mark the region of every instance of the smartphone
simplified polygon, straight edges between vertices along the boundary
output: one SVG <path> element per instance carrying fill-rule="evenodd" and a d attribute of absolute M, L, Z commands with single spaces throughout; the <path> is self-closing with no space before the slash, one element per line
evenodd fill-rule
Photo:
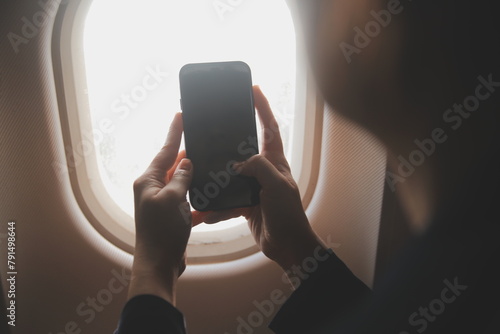
<path fill-rule="evenodd" d="M 253 97 L 251 70 L 245 62 L 235 62 L 200 63 L 183 65 L 179 75 L 186 156 L 192 161 L 194 169 L 192 182 L 189 192 L 190 201 L 193 208 L 199 211 L 213 211 L 254 206 L 259 203 L 260 186 L 254 178 L 236 174 L 232 168 L 233 163 L 247 160 L 252 156 L 259 153 Z"/>

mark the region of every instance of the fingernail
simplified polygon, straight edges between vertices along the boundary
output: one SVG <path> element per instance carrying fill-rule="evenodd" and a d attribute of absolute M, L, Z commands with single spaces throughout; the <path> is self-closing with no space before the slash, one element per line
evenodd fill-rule
<path fill-rule="evenodd" d="M 178 166 L 178 169 L 181 169 L 186 171 L 190 171 L 192 169 L 192 165 L 190 160 L 185 158 L 181 160 Z"/>
<path fill-rule="evenodd" d="M 240 171 L 244 163 L 242 162 L 236 162 L 232 164 L 231 167 L 232 170 L 237 173 L 238 172 Z"/>

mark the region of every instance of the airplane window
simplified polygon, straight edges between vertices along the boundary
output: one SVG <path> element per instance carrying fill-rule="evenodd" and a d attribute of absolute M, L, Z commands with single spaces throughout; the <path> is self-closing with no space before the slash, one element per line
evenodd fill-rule
<path fill-rule="evenodd" d="M 179 70 L 185 63 L 236 60 L 242 60 L 249 64 L 252 70 L 254 84 L 260 85 L 268 97 L 279 122 L 288 159 L 294 154 L 293 139 L 296 93 L 296 40 L 295 29 L 289 9 L 285 1 L 254 0 L 250 1 L 209 0 L 171 1 L 143 0 L 93 0 L 84 23 L 83 38 L 83 52 L 90 114 L 97 165 L 105 189 L 122 210 L 132 217 L 133 211 L 132 182 L 143 172 L 162 145 L 170 122 L 174 114 L 180 111 L 178 75 Z M 200 225 L 194 229 L 198 231 L 223 229 L 245 223 L 241 218 L 215 225 Z"/>
<path fill-rule="evenodd" d="M 252 70 L 253 82 L 261 86 L 268 97 L 280 126 L 286 152 L 306 208 L 312 199 L 318 175 L 324 105 L 310 78 L 302 48 L 298 48 L 293 16 L 298 9 L 294 1 L 242 0 L 186 0 L 170 1 L 146 0 L 139 2 L 131 0 L 81 0 L 68 2 L 60 16 L 60 26 L 54 29 L 54 46 L 60 50 L 54 53 L 55 77 L 63 115 L 61 120 L 67 163 L 56 161 L 53 167 L 65 177 L 69 177 L 80 209 L 90 223 L 106 240 L 129 253 L 133 253 L 134 243 L 133 198 L 132 183 L 147 167 L 164 142 L 168 127 L 175 113 L 180 112 L 179 69 L 187 63 L 238 60 L 248 63 Z M 189 263 L 208 263 L 232 260 L 256 253 L 257 249 L 244 218 L 213 225 L 200 225 L 193 229 L 187 250 Z"/>

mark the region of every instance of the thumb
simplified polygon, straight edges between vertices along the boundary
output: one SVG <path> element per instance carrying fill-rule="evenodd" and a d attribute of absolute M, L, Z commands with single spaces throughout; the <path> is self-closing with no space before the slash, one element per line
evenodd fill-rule
<path fill-rule="evenodd" d="M 192 179 L 192 174 L 193 168 L 191 160 L 185 158 L 181 160 L 170 179 L 170 180 L 163 190 L 173 191 L 177 193 L 181 197 L 185 197 L 190 186 Z"/>
<path fill-rule="evenodd" d="M 251 157 L 251 158 L 244 162 L 234 164 L 233 167 L 237 173 L 241 173 L 242 175 L 249 176 L 256 178 L 261 187 L 265 189 L 269 189 L 277 186 L 284 181 L 284 177 L 275 167 L 268 159 L 261 155 L 255 155 Z"/>

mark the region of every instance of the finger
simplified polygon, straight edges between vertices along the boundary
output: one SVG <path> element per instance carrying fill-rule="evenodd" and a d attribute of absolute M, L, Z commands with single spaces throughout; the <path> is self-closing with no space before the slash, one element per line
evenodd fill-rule
<path fill-rule="evenodd" d="M 261 125 L 262 133 L 263 147 L 263 151 L 271 151 L 275 154 L 278 154 L 284 157 L 283 146 L 278 124 L 274 116 L 271 108 L 267 99 L 261 90 L 259 86 L 253 86 L 254 98 L 254 103 L 258 113 Z"/>
<path fill-rule="evenodd" d="M 157 187 L 163 188 L 165 185 L 165 176 L 167 171 L 171 168 L 175 161 L 178 153 L 182 136 L 183 127 L 182 124 L 182 115 L 178 112 L 172 121 L 165 144 L 157 155 L 153 160 L 145 173 L 145 176 L 152 181 L 156 183 Z"/>
<path fill-rule="evenodd" d="M 236 172 L 246 176 L 250 176 L 256 178 L 258 182 L 263 189 L 271 189 L 276 187 L 286 180 L 284 176 L 278 170 L 270 161 L 261 155 L 255 155 L 245 162 L 235 163 L 233 166 Z"/>
<path fill-rule="evenodd" d="M 163 193 L 167 194 L 175 194 L 178 199 L 185 199 L 192 180 L 193 169 L 192 162 L 188 159 L 182 159 L 178 165 L 167 185 L 159 192 L 159 196 L 162 196 Z"/>
<path fill-rule="evenodd" d="M 214 211 L 208 212 L 205 216 L 204 214 L 204 218 L 203 222 L 207 224 L 214 224 L 223 221 L 243 216 L 247 217 L 252 209 L 253 208 L 239 208 L 235 209 L 218 211 Z"/>
<path fill-rule="evenodd" d="M 182 159 L 186 158 L 186 151 L 184 150 L 180 152 L 179 153 L 174 164 L 168 171 L 165 178 L 166 183 L 168 183 L 172 177 L 174 173 Z"/>
<path fill-rule="evenodd" d="M 193 227 L 205 222 L 205 217 L 211 212 L 191 211 L 192 217 L 192 225 Z"/>

